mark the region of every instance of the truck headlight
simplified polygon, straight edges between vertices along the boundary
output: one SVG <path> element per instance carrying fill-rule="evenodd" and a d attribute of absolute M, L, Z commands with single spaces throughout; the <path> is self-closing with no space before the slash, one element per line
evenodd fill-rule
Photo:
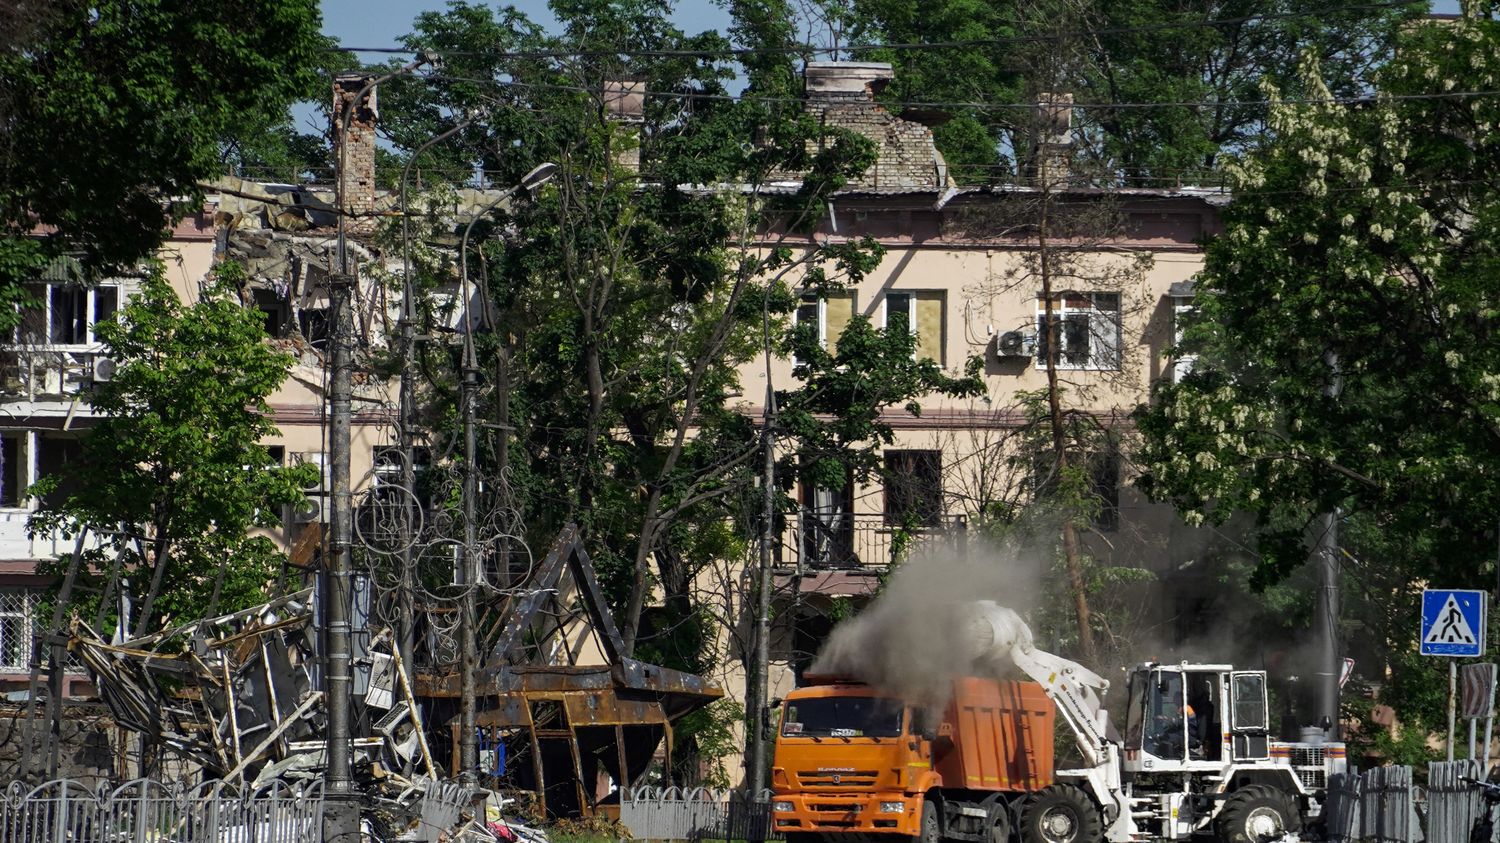
<path fill-rule="evenodd" d="M 791 802 L 787 801 L 777 801 L 773 803 L 773 812 L 778 813 L 788 813 L 793 811 L 793 806 Z"/>
<path fill-rule="evenodd" d="M 905 807 L 903 802 L 897 801 L 883 801 L 879 803 L 879 813 L 903 813 Z"/>

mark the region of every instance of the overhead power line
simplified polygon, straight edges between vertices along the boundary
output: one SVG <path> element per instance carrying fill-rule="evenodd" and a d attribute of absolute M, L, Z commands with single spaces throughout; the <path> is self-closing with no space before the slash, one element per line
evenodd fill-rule
<path fill-rule="evenodd" d="M 1300 18 L 1325 18 L 1340 13 L 1428 7 L 1422 0 L 1392 0 L 1387 2 L 1346 5 L 1306 11 L 1286 12 L 1093 29 L 1063 31 L 967 40 L 826 46 L 803 44 L 774 47 L 703 49 L 589 49 L 522 51 L 487 51 L 394 47 L 334 47 L 335 51 L 355 53 L 414 54 L 421 51 L 440 56 L 482 56 L 526 59 L 616 57 L 621 56 L 650 57 L 739 57 L 759 55 L 805 55 L 883 51 L 918 51 L 999 46 L 1067 40 L 1084 36 L 1095 37 L 1219 27 Z"/>
<path fill-rule="evenodd" d="M 1263 107 L 1278 105 L 1329 105 L 1374 104 L 1384 101 L 1410 101 L 1482 98 L 1500 96 L 1500 90 L 1467 90 L 1414 94 L 1367 94 L 1338 97 L 1290 97 L 1274 99 L 1240 100 L 1233 99 L 1215 100 L 1144 102 L 1073 102 L 1071 108 L 1085 110 L 1173 108 Z M 647 90 L 642 93 L 646 98 L 699 100 L 804 105 L 807 99 L 799 98 Z M 422 78 L 483 84 L 492 84 L 508 88 L 521 88 L 596 95 L 598 90 L 581 86 L 457 76 L 442 74 L 430 74 Z M 1012 103 L 940 101 L 915 101 L 892 104 L 903 107 L 982 111 L 991 110 L 1030 110 L 1037 107 L 1035 103 Z"/>

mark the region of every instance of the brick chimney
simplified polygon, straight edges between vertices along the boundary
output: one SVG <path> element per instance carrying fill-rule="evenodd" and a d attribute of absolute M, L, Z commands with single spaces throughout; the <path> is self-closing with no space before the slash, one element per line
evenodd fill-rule
<path fill-rule="evenodd" d="M 1033 175 L 1040 185 L 1064 185 L 1071 180 L 1074 139 L 1071 127 L 1071 111 L 1074 99 L 1071 93 L 1044 92 L 1037 95 L 1033 112 L 1033 135 L 1035 147 L 1033 151 Z"/>
<path fill-rule="evenodd" d="M 645 80 L 605 80 L 603 87 L 603 105 L 606 118 L 611 122 L 624 125 L 627 138 L 622 148 L 616 150 L 615 159 L 617 165 L 638 173 L 640 166 L 640 128 L 644 121 Z"/>
<path fill-rule="evenodd" d="M 891 64 L 871 62 L 808 62 L 804 69 L 805 109 L 827 126 L 836 126 L 862 134 L 875 142 L 878 160 L 860 178 L 851 181 L 850 187 L 892 187 L 941 189 L 948 186 L 947 167 L 935 145 L 931 130 L 922 124 L 897 117 L 875 101 L 875 96 L 895 77 Z"/>
<path fill-rule="evenodd" d="M 358 94 L 374 77 L 368 74 L 350 73 L 336 76 L 333 87 L 332 132 L 336 161 L 340 144 L 344 146 L 342 171 L 338 173 L 340 195 L 343 199 L 344 211 L 355 216 L 351 224 L 371 227 L 374 221 L 368 217 L 375 208 L 376 119 L 378 115 L 377 90 L 372 88 L 362 101 L 355 107 L 349 122 L 348 138 L 341 137 L 344 116 Z"/>

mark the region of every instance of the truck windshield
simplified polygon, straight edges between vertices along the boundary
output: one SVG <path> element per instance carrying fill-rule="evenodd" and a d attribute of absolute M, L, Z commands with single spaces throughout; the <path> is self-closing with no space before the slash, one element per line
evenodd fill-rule
<path fill-rule="evenodd" d="M 895 737 L 901 734 L 903 723 L 903 706 L 895 700 L 872 697 L 821 697 L 791 700 L 787 701 L 781 735 L 788 737 L 827 737 L 842 738 L 865 737 Z"/>

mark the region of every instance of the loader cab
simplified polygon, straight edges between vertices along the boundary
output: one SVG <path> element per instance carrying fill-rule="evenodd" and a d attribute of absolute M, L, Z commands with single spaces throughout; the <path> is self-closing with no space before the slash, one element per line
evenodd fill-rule
<path fill-rule="evenodd" d="M 1227 762 L 1269 758 L 1269 722 L 1264 671 L 1238 671 L 1227 665 L 1199 665 L 1184 662 L 1176 665 L 1144 664 L 1133 669 L 1129 678 L 1125 739 L 1126 769 L 1137 773 L 1179 770 L 1217 770 Z"/>

